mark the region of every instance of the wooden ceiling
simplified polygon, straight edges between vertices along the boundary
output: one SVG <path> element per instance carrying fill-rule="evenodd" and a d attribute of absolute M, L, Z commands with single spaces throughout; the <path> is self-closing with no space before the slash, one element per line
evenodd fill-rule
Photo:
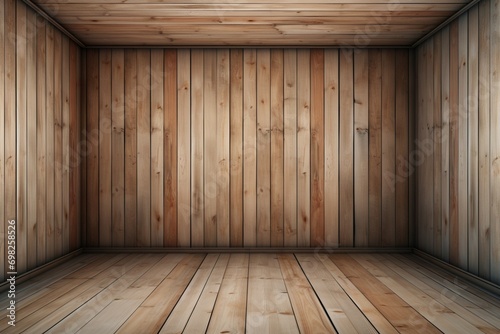
<path fill-rule="evenodd" d="M 136 46 L 141 45 L 164 46 L 409 46 L 465 6 L 470 0 L 332 0 L 233 0 L 34 0 L 36 4 L 87 46 Z"/>

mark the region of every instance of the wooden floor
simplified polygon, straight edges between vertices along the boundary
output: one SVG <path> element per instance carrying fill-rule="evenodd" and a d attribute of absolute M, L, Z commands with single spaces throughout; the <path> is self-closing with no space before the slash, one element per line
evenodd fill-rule
<path fill-rule="evenodd" d="M 0 332 L 5 333 L 177 333 L 356 333 L 500 333 L 500 300 L 413 255 L 383 254 L 222 254 L 84 254 L 54 269 L 17 286 L 17 325 L 9 328 L 4 314 L 8 302 L 4 292 L 0 300 L 1 315 Z"/>

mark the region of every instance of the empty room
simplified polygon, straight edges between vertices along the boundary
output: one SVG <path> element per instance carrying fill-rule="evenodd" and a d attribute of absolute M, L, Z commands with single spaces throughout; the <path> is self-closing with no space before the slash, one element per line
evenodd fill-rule
<path fill-rule="evenodd" d="M 0 333 L 146 333 L 305 333 L 500 333 L 500 0 L 0 0 Z"/>

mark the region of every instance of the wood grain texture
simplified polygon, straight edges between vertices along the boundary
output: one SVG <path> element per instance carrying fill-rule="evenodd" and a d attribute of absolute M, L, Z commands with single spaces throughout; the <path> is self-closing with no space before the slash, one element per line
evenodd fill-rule
<path fill-rule="evenodd" d="M 110 230 L 111 240 L 123 234 L 123 244 L 128 246 L 177 247 L 182 237 L 184 247 L 233 247 L 278 246 L 296 247 L 382 246 L 382 153 L 390 150 L 395 183 L 399 196 L 389 193 L 385 202 L 398 221 L 392 220 L 393 237 L 385 241 L 389 247 L 396 244 L 396 234 L 404 234 L 397 242 L 403 246 L 408 245 L 408 193 L 397 166 L 396 154 L 408 157 L 408 89 L 409 76 L 397 77 L 394 72 L 409 69 L 408 51 L 392 52 L 392 59 L 383 64 L 382 50 L 361 51 L 329 49 L 156 49 L 134 50 L 112 49 L 110 70 L 112 90 L 98 93 L 108 95 L 111 106 L 111 162 L 87 160 L 87 165 L 108 164 L 112 170 L 111 222 L 102 222 L 98 219 L 96 228 Z M 392 135 L 383 144 L 382 101 L 391 111 Z M 115 187 L 124 178 L 124 198 L 116 200 L 124 205 L 124 221 L 120 221 L 120 205 L 115 205 Z M 87 93 L 87 133 L 93 125 L 90 107 L 94 98 Z M 91 191 L 95 175 L 86 170 L 86 188 Z M 123 140 L 113 128 L 124 125 Z M 149 157 L 146 162 L 138 162 L 138 152 Z M 88 58 L 86 66 L 90 76 L 93 61 Z M 119 93 L 123 92 L 123 111 L 119 107 Z M 124 151 L 121 177 L 118 159 Z M 123 76 L 118 69 L 123 52 Z M 97 83 L 107 81 L 96 72 Z M 89 76 L 86 87 L 92 88 Z M 95 223 L 85 222 L 87 229 Z M 161 141 L 157 131 L 164 133 Z"/>
<path fill-rule="evenodd" d="M 163 240 L 164 210 L 163 205 L 164 201 L 163 196 L 164 192 L 163 187 L 163 160 L 163 146 L 164 104 L 164 89 L 163 85 L 164 81 L 164 55 L 163 50 L 151 50 L 151 75 L 150 79 L 151 85 L 151 93 L 150 97 L 151 109 L 150 113 L 151 121 L 150 125 L 151 143 L 150 151 L 151 157 L 150 171 L 151 183 L 150 196 L 151 200 L 150 215 L 151 228 L 150 232 L 151 244 L 153 246 L 159 247 L 163 245 Z"/>
<path fill-rule="evenodd" d="M 497 154 L 495 145 L 498 141 L 495 134 L 498 126 L 496 105 L 498 82 L 496 67 L 497 63 L 498 25 L 492 25 L 498 18 L 498 1 L 486 1 L 473 7 L 430 40 L 434 50 L 433 66 L 427 73 L 434 71 L 434 75 L 419 75 L 417 79 L 418 95 L 425 96 L 433 107 L 433 129 L 434 149 L 430 157 L 434 162 L 434 175 L 418 181 L 419 199 L 425 199 L 424 191 L 432 186 L 436 190 L 440 182 L 440 190 L 434 193 L 434 202 L 419 206 L 417 224 L 419 238 L 418 247 L 440 258 L 469 272 L 497 283 L 497 276 L 498 254 L 497 243 L 493 242 L 497 230 L 496 207 L 495 171 Z M 423 45 L 417 49 L 417 60 L 421 66 L 430 67 L 431 58 L 423 56 Z M 415 140 L 422 143 L 425 138 L 420 131 Z M 430 95 L 427 90 L 429 86 L 434 86 L 434 94 Z M 434 223 L 429 226 L 427 217 L 433 217 Z M 417 165 L 417 174 L 421 175 L 422 167 Z"/>
<path fill-rule="evenodd" d="M 155 1 L 151 2 L 145 1 L 122 2 L 114 0 L 102 4 L 95 0 L 75 1 L 45 1 L 36 1 L 46 12 L 74 33 L 87 45 L 166 45 L 181 46 L 212 45 L 253 46 L 257 45 L 272 46 L 280 45 L 319 46 L 332 46 L 359 45 L 360 30 L 362 31 L 363 45 L 410 45 L 461 8 L 467 1 L 461 0 L 438 3 L 427 0 L 416 3 L 409 0 L 402 1 L 395 6 L 389 1 L 361 0 L 353 2 L 342 0 L 330 2 L 323 0 L 312 3 L 303 0 L 274 2 L 268 5 L 254 0 L 229 3 L 194 1 L 163 2 Z M 388 35 L 394 38 L 384 39 Z"/>
<path fill-rule="evenodd" d="M 339 172 L 339 188 L 342 196 L 340 196 L 339 229 L 339 242 L 340 246 L 349 247 L 354 245 L 354 132 L 354 104 L 353 106 L 354 96 L 353 57 L 353 50 L 345 50 L 339 53 L 340 67 L 339 75 L 340 79 L 340 97 L 339 104 L 340 108 L 339 135 L 339 159 L 340 163 Z"/>
<path fill-rule="evenodd" d="M 325 152 L 324 145 L 325 141 L 324 134 L 324 75 L 325 71 L 324 66 L 324 50 L 311 50 L 311 153 L 311 227 L 310 246 L 324 246 L 325 224 L 324 187 L 324 158 Z"/>
<path fill-rule="evenodd" d="M 231 103 L 230 110 L 230 242 L 231 246 L 243 247 L 243 151 L 243 56 L 243 50 L 230 50 L 230 99 Z"/>
<path fill-rule="evenodd" d="M 368 246 L 369 224 L 369 132 L 369 116 L 368 112 L 369 106 L 369 57 L 368 50 L 359 50 L 354 53 L 354 197 L 354 212 L 355 246 L 365 247 Z"/>
<path fill-rule="evenodd" d="M 271 103 L 270 99 L 271 83 L 271 62 L 269 49 L 259 50 L 257 52 L 257 138 L 257 155 L 256 155 L 257 169 L 257 246 L 270 246 L 271 228 L 271 128 Z"/>

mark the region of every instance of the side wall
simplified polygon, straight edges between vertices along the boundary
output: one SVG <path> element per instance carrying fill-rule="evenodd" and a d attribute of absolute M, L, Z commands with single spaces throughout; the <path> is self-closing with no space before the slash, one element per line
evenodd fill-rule
<path fill-rule="evenodd" d="M 51 25 L 20 1 L 6 0 L 0 2 L 0 253 L 1 263 L 6 265 L 0 268 L 0 281 L 5 280 L 6 272 L 13 271 L 8 265 L 8 237 L 10 221 L 16 222 L 17 272 L 20 274 L 50 261 L 80 247 L 79 192 L 79 171 L 74 154 L 77 146 L 79 129 L 79 47 Z"/>
<path fill-rule="evenodd" d="M 409 246 L 410 240 L 408 164 L 409 124 L 410 56 L 408 50 L 268 49 L 140 49 L 86 50 L 85 113 L 88 152 L 84 171 L 85 245 L 90 247 L 131 246 L 154 247 L 379 247 Z"/>
<path fill-rule="evenodd" d="M 417 244 L 420 249 L 472 273 L 500 284 L 500 1 L 484 0 L 452 23 L 416 50 L 417 80 L 417 152 L 421 159 L 417 162 Z"/>

